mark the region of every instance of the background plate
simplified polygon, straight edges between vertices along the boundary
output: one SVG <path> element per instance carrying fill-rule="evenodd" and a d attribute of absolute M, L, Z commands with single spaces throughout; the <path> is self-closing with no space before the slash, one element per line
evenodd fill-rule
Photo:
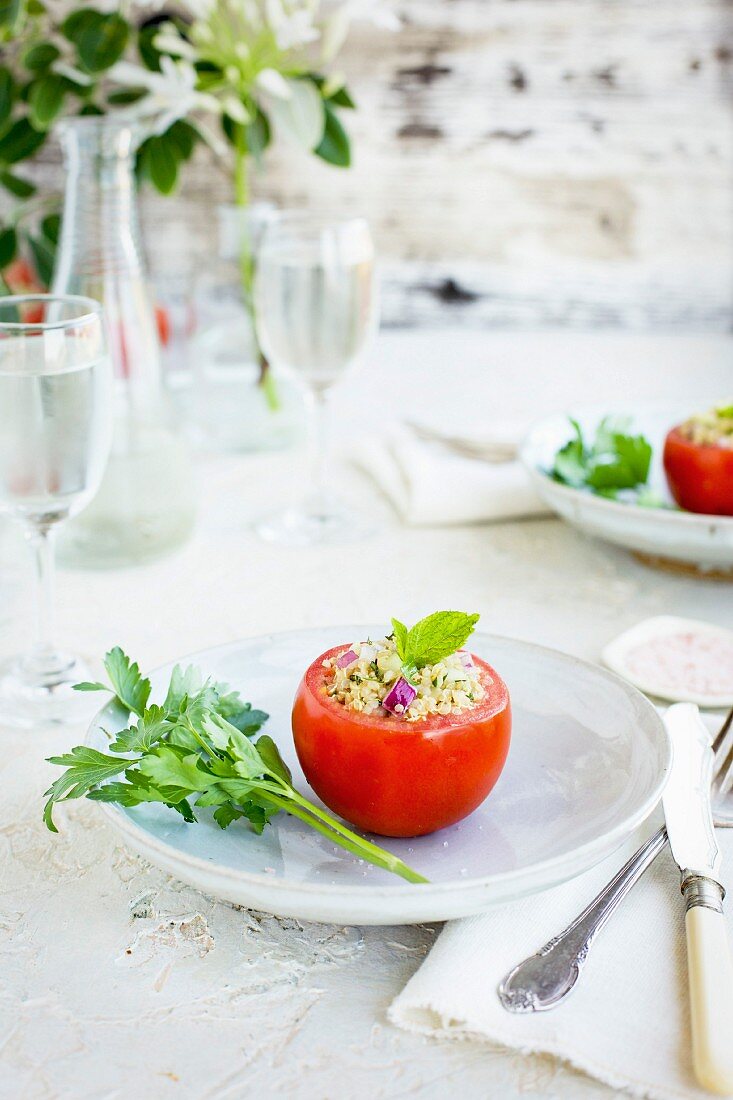
<path fill-rule="evenodd" d="M 585 433 L 592 439 L 599 421 L 606 415 L 632 415 L 634 434 L 641 432 L 648 438 L 654 449 L 650 485 L 663 498 L 672 503 L 662 465 L 663 442 L 669 428 L 685 419 L 696 410 L 688 404 L 662 402 L 615 409 L 604 406 L 585 406 L 543 419 L 532 428 L 522 447 L 522 459 L 543 499 L 562 517 L 588 533 L 637 552 L 698 567 L 703 570 L 733 570 L 733 517 L 705 516 L 686 512 L 642 507 L 610 501 L 584 490 L 574 489 L 555 481 L 544 472 L 552 467 L 556 451 L 572 436 L 569 415 L 578 420 Z M 703 401 L 699 408 L 704 409 L 713 403 Z"/>
<path fill-rule="evenodd" d="M 471 650 L 492 663 L 508 683 L 513 709 L 512 742 L 506 768 L 488 800 L 465 821 L 431 836 L 406 840 L 376 839 L 432 880 L 429 885 L 412 885 L 355 859 L 294 819 L 281 817 L 258 838 L 239 822 L 222 832 L 205 811 L 199 824 L 189 826 L 173 811 L 157 805 L 127 809 L 98 803 L 128 845 L 155 864 L 211 896 L 281 915 L 340 923 L 387 924 L 449 919 L 479 912 L 494 904 L 557 884 L 587 869 L 614 849 L 650 813 L 659 800 L 670 760 L 670 746 L 657 711 L 640 693 L 612 673 L 553 650 L 480 633 L 471 639 Z M 352 625 L 264 636 L 205 651 L 186 659 L 217 679 L 226 681 L 272 715 L 266 729 L 277 741 L 300 790 L 308 790 L 292 746 L 289 711 L 302 672 L 317 655 L 334 644 L 383 635 L 384 627 Z M 119 711 L 111 704 L 98 714 L 90 729 L 89 743 L 101 748 L 106 743 L 102 727 L 112 732 L 121 727 Z M 171 665 L 153 674 L 153 700 L 164 695 Z"/>

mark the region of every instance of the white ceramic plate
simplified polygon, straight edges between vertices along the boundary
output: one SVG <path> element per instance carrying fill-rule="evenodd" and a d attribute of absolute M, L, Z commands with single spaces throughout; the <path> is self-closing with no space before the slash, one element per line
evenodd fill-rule
<path fill-rule="evenodd" d="M 670 748 L 663 725 L 653 706 L 635 689 L 610 672 L 548 649 L 491 635 L 475 635 L 470 648 L 492 663 L 506 680 L 513 704 L 513 733 L 508 762 L 498 784 L 485 803 L 464 822 L 428 837 L 405 840 L 378 840 L 432 880 L 429 885 L 412 885 L 359 861 L 293 819 L 280 816 L 259 839 L 238 822 L 224 832 L 206 815 L 198 824 L 188 825 L 173 811 L 157 805 L 130 809 L 99 803 L 128 845 L 153 863 L 211 896 L 278 914 L 310 920 L 365 924 L 387 924 L 448 919 L 480 912 L 491 905 L 565 881 L 596 863 L 621 843 L 658 803 L 669 764 Z M 239 689 L 247 699 L 271 714 L 266 728 L 277 741 L 300 789 L 308 790 L 291 746 L 290 708 L 301 675 L 313 658 L 332 645 L 382 633 L 383 627 L 349 626 L 265 636 L 202 652 L 189 659 L 205 672 Z M 100 727 L 120 729 L 120 713 L 111 705 L 100 712 L 90 729 L 90 743 L 101 748 L 106 741 Z M 153 699 L 161 697 L 167 687 L 170 665 L 153 674 Z"/>
<path fill-rule="evenodd" d="M 694 566 L 704 571 L 733 570 L 733 517 L 706 516 L 674 510 L 649 508 L 615 502 L 556 482 L 545 472 L 552 468 L 555 453 L 573 435 L 568 416 L 576 418 L 586 434 L 592 438 L 601 419 L 608 414 L 633 416 L 633 432 L 646 435 L 654 449 L 650 486 L 672 504 L 662 465 L 662 453 L 664 438 L 669 428 L 697 411 L 688 404 L 656 403 L 612 409 L 607 406 L 586 406 L 547 418 L 532 428 L 522 447 L 522 459 L 543 499 L 561 516 L 587 533 L 652 557 Z"/>

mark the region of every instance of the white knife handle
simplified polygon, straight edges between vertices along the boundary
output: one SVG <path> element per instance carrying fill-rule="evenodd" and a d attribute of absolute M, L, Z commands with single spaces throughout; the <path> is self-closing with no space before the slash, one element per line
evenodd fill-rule
<path fill-rule="evenodd" d="M 711 879 L 693 876 L 682 887 L 687 900 L 686 927 L 691 1013 L 693 1061 L 696 1076 L 703 1088 L 721 1095 L 733 1095 L 733 967 L 722 905 L 723 892 L 721 887 Z"/>

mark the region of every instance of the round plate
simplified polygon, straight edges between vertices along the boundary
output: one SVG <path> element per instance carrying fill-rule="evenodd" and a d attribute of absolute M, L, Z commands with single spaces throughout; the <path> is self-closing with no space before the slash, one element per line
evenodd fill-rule
<path fill-rule="evenodd" d="M 608 500 L 584 490 L 571 488 L 555 481 L 545 472 L 552 468 L 556 452 L 573 435 L 569 417 L 578 420 L 586 436 L 592 439 L 599 423 L 605 415 L 633 415 L 632 432 L 644 434 L 652 444 L 653 454 L 650 487 L 672 505 L 662 464 L 663 441 L 669 428 L 685 419 L 694 411 L 689 404 L 656 403 L 617 410 L 596 406 L 587 406 L 547 418 L 532 428 L 522 447 L 522 459 L 543 499 L 561 516 L 587 533 L 648 556 L 694 566 L 704 571 L 733 571 L 733 517 L 701 515 L 677 510 L 644 507 Z"/>
<path fill-rule="evenodd" d="M 670 745 L 655 708 L 636 690 L 614 674 L 564 654 L 519 641 L 479 633 L 471 639 L 471 650 L 495 666 L 508 683 L 513 709 L 512 741 L 506 768 L 490 797 L 467 820 L 431 836 L 405 840 L 375 838 L 431 880 L 429 885 L 413 885 L 356 859 L 292 818 L 282 815 L 258 838 L 239 822 L 222 832 L 204 810 L 198 824 L 188 826 L 175 811 L 153 805 L 129 809 L 98 803 L 130 847 L 161 868 L 208 894 L 249 907 L 308 920 L 363 924 L 388 924 L 449 919 L 477 913 L 498 902 L 543 889 L 581 873 L 616 848 L 658 803 L 670 761 Z M 188 659 L 208 675 L 227 682 L 271 717 L 265 728 L 275 738 L 301 792 L 308 790 L 291 744 L 290 709 L 300 676 L 316 655 L 337 643 L 383 634 L 384 627 L 350 625 L 260 637 L 205 651 Z M 100 748 L 107 742 L 102 729 L 112 732 L 121 727 L 120 712 L 112 703 L 98 714 L 90 729 L 89 743 Z M 164 696 L 171 665 L 152 674 L 153 700 Z"/>

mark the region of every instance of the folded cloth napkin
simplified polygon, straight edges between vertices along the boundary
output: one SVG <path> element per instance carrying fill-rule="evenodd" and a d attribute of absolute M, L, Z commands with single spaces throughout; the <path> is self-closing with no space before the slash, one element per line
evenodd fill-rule
<path fill-rule="evenodd" d="M 414 525 L 444 525 L 474 523 L 547 514 L 549 510 L 539 497 L 517 457 L 517 447 L 522 435 L 511 426 L 499 427 L 475 436 L 443 433 L 424 425 L 395 424 L 387 428 L 382 435 L 362 436 L 351 449 L 351 460 L 373 478 L 407 523 Z"/>
<path fill-rule="evenodd" d="M 389 1008 L 389 1019 L 399 1027 L 435 1037 L 473 1039 L 523 1052 L 549 1054 L 616 1088 L 639 1097 L 696 1099 L 710 1096 L 696 1085 L 692 1070 L 683 903 L 677 869 L 667 848 L 625 899 L 594 944 L 577 986 L 566 1002 L 547 1012 L 523 1015 L 510 1014 L 501 1005 L 495 992 L 501 979 L 514 966 L 567 926 L 602 888 L 655 825 L 648 825 L 621 850 L 587 873 L 555 889 L 502 906 L 482 915 L 448 923 L 424 963 Z M 733 835 L 719 829 L 716 834 L 723 854 L 723 874 L 733 875 Z M 728 905 L 729 931 L 733 932 L 732 905 Z"/>

